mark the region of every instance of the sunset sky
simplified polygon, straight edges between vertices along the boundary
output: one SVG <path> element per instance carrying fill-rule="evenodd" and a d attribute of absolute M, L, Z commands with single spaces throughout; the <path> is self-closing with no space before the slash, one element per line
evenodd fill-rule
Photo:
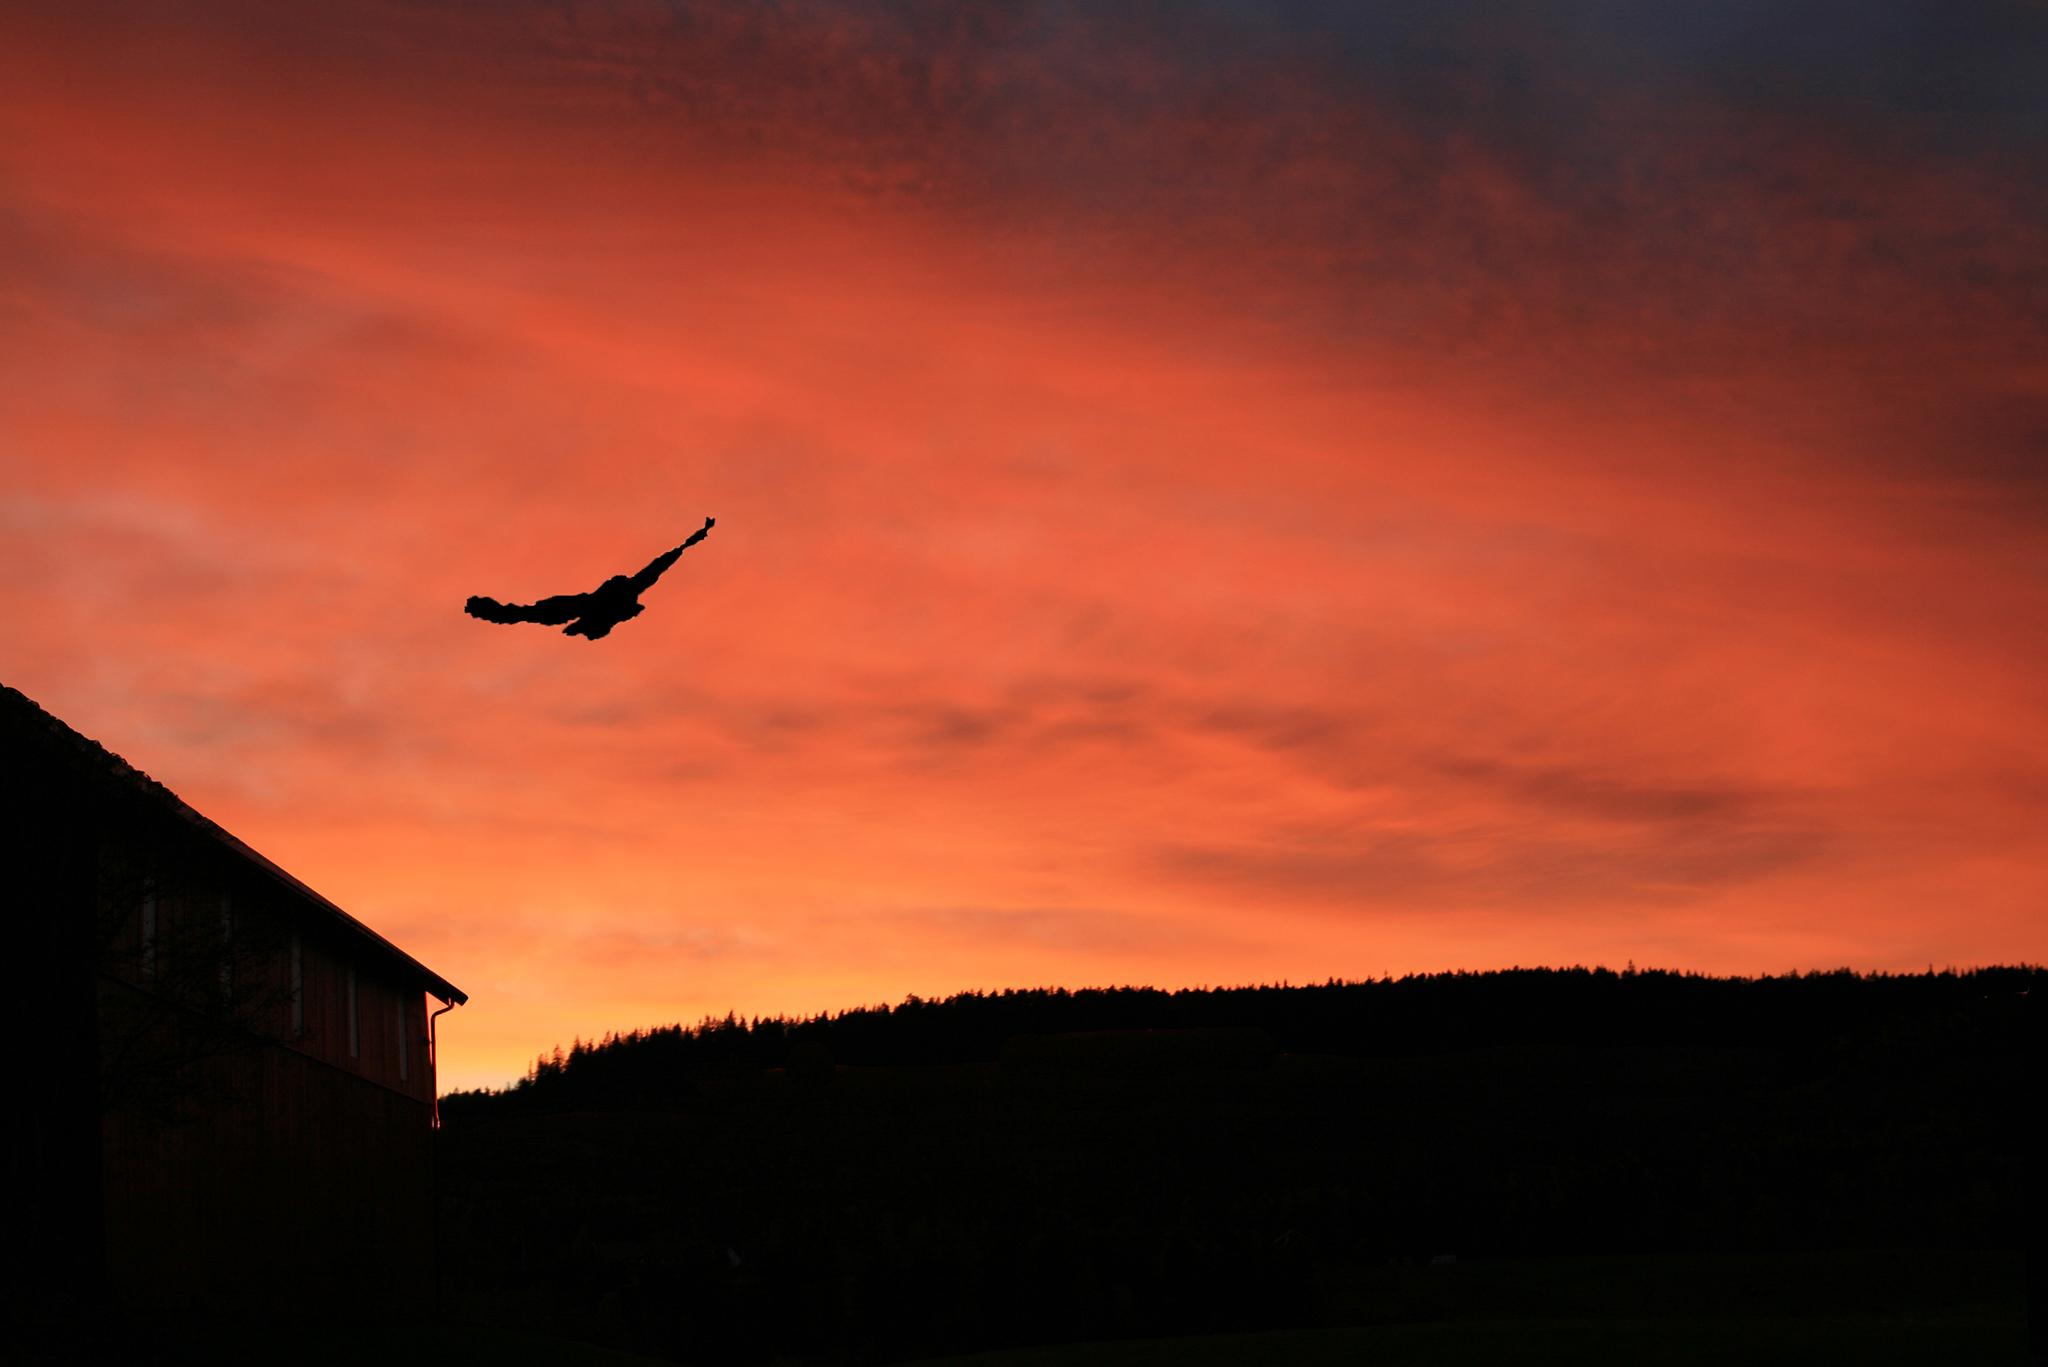
<path fill-rule="evenodd" d="M 1221 984 L 1584 962 L 1746 973 L 2048 960 L 2048 12 L 2039 5 L 1405 0 L 1395 3 L 216 3 L 11 6 L 0 20 L 0 570 L 9 607 L 0 678 L 133 763 L 472 994 L 443 1024 L 443 1085 L 501 1084 L 557 1042 L 706 1015 L 797 1013 L 998 987 Z M 463 600 L 582 591 L 675 545 L 709 514 L 719 523 L 603 642 L 468 619 Z"/>

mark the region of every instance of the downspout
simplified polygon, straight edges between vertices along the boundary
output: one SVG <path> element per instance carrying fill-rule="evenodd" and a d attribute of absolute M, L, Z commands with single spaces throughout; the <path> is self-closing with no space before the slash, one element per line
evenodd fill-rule
<path fill-rule="evenodd" d="M 438 1129 L 441 1124 L 438 1108 L 438 1096 L 439 1086 L 436 1035 L 436 1024 L 439 1015 L 454 1009 L 460 1002 L 448 1000 L 442 1008 L 431 1013 L 429 1019 L 429 1067 L 432 1080 L 433 1097 L 432 1104 L 432 1127 Z"/>

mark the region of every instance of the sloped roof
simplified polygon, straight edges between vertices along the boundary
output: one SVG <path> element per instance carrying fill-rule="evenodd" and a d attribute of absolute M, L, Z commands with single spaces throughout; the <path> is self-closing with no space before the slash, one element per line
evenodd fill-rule
<path fill-rule="evenodd" d="M 382 961 L 444 1002 L 457 1005 L 467 1001 L 466 994 L 264 856 L 178 798 L 176 794 L 100 744 L 75 731 L 19 691 L 0 684 L 0 721 L 9 739 L 34 746 L 75 775 L 109 791 L 137 798 L 156 810 L 179 821 L 262 876 L 282 886 L 307 915 L 352 941 L 371 958 Z"/>

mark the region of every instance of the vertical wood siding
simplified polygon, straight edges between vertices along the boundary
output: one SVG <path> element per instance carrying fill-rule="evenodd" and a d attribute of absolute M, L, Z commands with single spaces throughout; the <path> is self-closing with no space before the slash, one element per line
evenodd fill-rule
<path fill-rule="evenodd" d="M 318 1313 L 374 1307 L 378 1313 L 426 1313 L 432 1300 L 432 1140 L 427 1104 L 271 1041 L 191 1064 L 183 1093 L 168 1107 L 117 1109 L 102 1120 L 108 1277 L 119 1300 L 133 1306 L 263 1313 Z M 108 993 L 132 990 L 109 983 Z"/>
<path fill-rule="evenodd" d="M 119 1301 L 135 1307 L 269 1314 L 320 1314 L 372 1305 L 382 1314 L 426 1314 L 432 1301 L 432 1070 L 406 1026 L 424 1020 L 424 991 L 393 981 L 380 962 L 356 951 L 329 927 L 301 915 L 292 897 L 221 862 L 164 851 L 128 852 L 102 842 L 100 899 L 134 903 L 102 908 L 111 929 L 98 992 L 103 1050 L 142 1039 L 141 1084 L 114 1098 L 100 1125 L 106 1277 Z M 177 872 L 145 885 L 123 871 L 163 864 Z M 349 986 L 353 976 L 359 1052 L 350 1051 Z M 199 1048 L 179 1036 L 181 1021 L 204 1035 Z M 153 910 L 154 934 L 145 940 L 144 909 Z"/>

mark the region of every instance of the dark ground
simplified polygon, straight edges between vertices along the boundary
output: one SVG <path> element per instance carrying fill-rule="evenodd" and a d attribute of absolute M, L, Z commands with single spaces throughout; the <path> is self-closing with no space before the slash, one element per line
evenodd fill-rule
<path fill-rule="evenodd" d="M 1122 1340 L 1009 1350 L 943 1360 L 958 1367 L 1418 1367 L 1513 1367 L 1517 1364 L 1581 1364 L 1585 1367 L 1706 1367 L 1959 1367 L 1963 1364 L 2020 1364 L 2025 1349 L 2019 1258 L 2009 1253 L 1898 1250 L 1801 1254 L 1523 1260 L 1449 1266 L 1331 1268 L 1319 1281 L 1325 1312 L 1336 1326 L 1202 1337 Z M 468 1325 L 223 1324 L 176 1317 L 149 1317 L 21 1356 L 23 1363 L 149 1362 L 234 1367 L 281 1363 L 333 1367 L 647 1367 L 657 1359 L 542 1335 Z"/>
<path fill-rule="evenodd" d="M 994 1062 L 841 1067 L 799 1029 L 774 1042 L 789 1068 L 700 1067 L 665 1079 L 610 1056 L 613 1077 L 634 1082 L 610 1109 L 549 1110 L 542 1101 L 600 1101 L 602 1087 L 535 1086 L 450 1107 L 442 1154 L 444 1306 L 457 1322 L 555 1335 L 690 1363 L 882 1363 L 1033 1346 L 1295 1331 L 1309 1338 L 1231 1340 L 1249 1361 L 1310 1360 L 1356 1326 L 1395 1361 L 1496 1360 L 1503 1334 L 1589 1362 L 1663 1335 L 1743 1357 L 1780 1331 L 1812 1346 L 1832 1333 L 1868 1352 L 1998 1352 L 2016 1330 L 2023 1166 L 2015 999 L 2000 981 L 1928 980 L 1874 1008 L 1840 980 L 1814 986 L 1825 1010 L 1782 1012 L 1775 1035 L 1715 1030 L 1710 1019 L 1659 1032 L 1595 1013 L 1546 1039 L 1541 1011 L 1517 1042 L 1373 1056 L 1245 1051 L 1246 1023 L 1214 1027 L 1237 1034 L 1066 1037 L 1080 1048 L 1025 1041 Z M 1105 1362 L 1053 1353 L 1017 1362 Z"/>

